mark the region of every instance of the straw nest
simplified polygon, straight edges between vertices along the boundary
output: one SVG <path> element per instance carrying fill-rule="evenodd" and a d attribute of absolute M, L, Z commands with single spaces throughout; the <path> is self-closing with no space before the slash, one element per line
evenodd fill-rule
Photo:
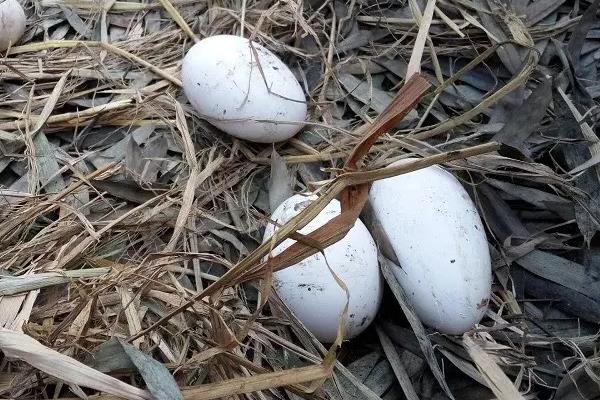
<path fill-rule="evenodd" d="M 599 41 L 596 14 L 599 2 L 555 0 L 496 2 L 491 0 L 419 1 L 354 0 L 344 1 L 134 1 L 38 0 L 24 4 L 28 20 L 25 36 L 0 57 L 0 350 L 0 396 L 17 398 L 298 399 L 445 399 L 594 398 L 599 394 L 598 325 L 600 318 L 600 252 L 595 234 L 600 227 L 600 146 L 595 132 Z M 331 197 L 346 196 L 347 219 L 326 229 L 321 246 L 334 242 L 361 212 L 361 194 L 372 180 L 441 162 L 467 186 L 484 219 L 494 260 L 495 283 L 489 311 L 477 329 L 460 337 L 441 335 L 423 326 L 412 312 L 385 261 L 381 265 L 389 290 L 376 323 L 358 339 L 327 349 L 310 335 L 269 289 L 271 272 L 318 250 L 306 245 L 286 257 L 263 263 L 270 245 L 260 246 L 262 230 L 269 217 L 269 197 L 288 189 L 319 191 L 322 199 L 280 230 L 279 241 L 307 222 Z M 275 146 L 256 145 L 229 138 L 196 115 L 181 92 L 179 73 L 182 57 L 196 39 L 222 33 L 250 36 L 279 55 L 297 75 L 309 98 L 310 123 L 296 138 Z M 419 65 L 429 86 L 412 111 L 396 94 Z M 383 167 L 406 155 L 424 159 L 391 172 Z M 381 134 L 372 146 L 358 145 L 366 134 Z M 405 112 L 401 123 L 384 123 Z"/>

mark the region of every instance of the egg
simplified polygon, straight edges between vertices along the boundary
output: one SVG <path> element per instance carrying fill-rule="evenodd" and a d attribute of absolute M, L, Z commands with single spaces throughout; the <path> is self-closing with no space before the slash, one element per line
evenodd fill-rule
<path fill-rule="evenodd" d="M 261 45 L 250 41 L 241 37 L 229 35 L 216 35 L 199 41 L 189 50 L 184 58 L 182 68 L 182 81 L 185 94 L 196 111 L 203 117 L 226 133 L 241 139 L 262 143 L 272 143 L 286 140 L 294 136 L 303 126 L 307 113 L 306 99 L 303 90 L 291 71 L 276 55 Z"/>
<path fill-rule="evenodd" d="M 394 273 L 422 322 L 446 334 L 461 334 L 471 329 L 485 314 L 491 293 L 491 259 L 483 225 L 477 210 L 465 189 L 453 175 L 440 167 L 433 166 L 374 182 L 370 190 L 369 198 L 373 211 L 388 239 L 401 265 L 394 269 Z M 392 164 L 397 165 L 407 161 L 403 160 Z"/>
<path fill-rule="evenodd" d="M 23 9 L 17 0 L 5 0 L 0 2 L 0 51 L 3 51 L 16 44 L 22 36 L 25 30 L 26 24 L 26 17 Z"/>
<path fill-rule="evenodd" d="M 359 219 L 344 238 L 328 247 L 324 250 L 325 258 L 322 253 L 317 253 L 288 268 L 273 273 L 274 288 L 281 299 L 307 328 L 323 343 L 332 343 L 336 337 L 339 320 L 346 303 L 346 293 L 338 284 L 329 270 L 327 264 L 346 285 L 349 293 L 348 319 L 344 337 L 348 339 L 355 337 L 365 330 L 373 320 L 381 303 L 383 283 L 378 264 L 376 244 L 364 224 Z M 273 213 L 271 219 L 281 225 L 290 220 L 316 199 L 316 195 L 304 196 L 297 193 L 279 205 Z M 342 212 L 338 200 L 332 200 L 312 221 L 298 232 L 306 235 L 324 225 Z M 295 243 L 293 239 L 287 239 L 272 251 L 273 257 Z M 268 241 L 277 228 L 272 224 L 268 224 L 264 234 L 264 242 Z"/>

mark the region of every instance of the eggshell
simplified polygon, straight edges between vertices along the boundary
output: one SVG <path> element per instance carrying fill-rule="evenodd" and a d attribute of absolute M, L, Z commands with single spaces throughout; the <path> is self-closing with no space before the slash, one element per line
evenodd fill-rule
<path fill-rule="evenodd" d="M 9 48 L 9 46 L 15 46 L 24 33 L 26 25 L 26 17 L 23 9 L 17 0 L 5 0 L 4 2 L 0 1 L 0 51 L 3 51 Z"/>
<path fill-rule="evenodd" d="M 289 139 L 301 129 L 307 113 L 306 99 L 303 90 L 289 68 L 275 55 L 260 44 L 252 42 L 256 53 L 252 50 L 249 39 L 230 35 L 217 35 L 201 40 L 190 49 L 183 60 L 182 77 L 184 91 L 192 105 L 202 116 L 228 134 L 246 140 L 263 143 L 272 143 Z M 258 63 L 255 54 L 258 54 Z"/>
<path fill-rule="evenodd" d="M 348 317 L 345 334 L 345 339 L 353 338 L 365 330 L 373 320 L 379 307 L 383 290 L 383 282 L 379 271 L 376 244 L 364 224 L 358 219 L 354 226 L 343 239 L 328 247 L 324 251 L 327 262 L 321 253 L 317 253 L 294 265 L 273 274 L 274 287 L 281 299 L 319 340 L 325 343 L 333 342 L 336 336 L 339 319 L 346 303 L 346 292 L 338 285 L 328 268 L 326 263 L 347 286 L 350 295 Z M 315 200 L 315 196 L 294 195 L 282 203 L 274 212 L 271 219 L 280 224 L 287 222 Z M 340 203 L 334 199 L 308 224 L 299 232 L 306 235 L 322 226 L 340 213 Z M 286 239 L 271 254 L 276 255 L 296 242 L 291 239 Z M 264 241 L 268 241 L 277 228 L 270 223 L 265 230 Z"/>
<path fill-rule="evenodd" d="M 370 191 L 370 200 L 373 210 L 388 238 L 402 267 L 396 268 L 394 273 L 422 321 L 426 324 L 448 334 L 461 334 L 471 329 L 484 316 L 490 296 L 492 276 L 489 250 L 483 225 L 474 204 L 461 184 L 452 174 L 437 166 L 427 168 L 375 182 Z M 406 161 L 402 160 L 391 165 L 397 165 Z"/>

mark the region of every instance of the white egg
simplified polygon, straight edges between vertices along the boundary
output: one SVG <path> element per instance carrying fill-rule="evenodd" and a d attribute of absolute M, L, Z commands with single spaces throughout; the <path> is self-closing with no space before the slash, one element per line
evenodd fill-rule
<path fill-rule="evenodd" d="M 7 49 L 11 46 L 15 46 L 24 33 L 26 25 L 26 17 L 22 7 L 17 0 L 0 0 L 0 51 L 3 51 Z"/>
<path fill-rule="evenodd" d="M 260 44 L 252 42 L 252 48 L 249 40 L 241 37 L 229 35 L 217 35 L 201 40 L 190 49 L 183 60 L 182 71 L 182 80 L 184 91 L 191 104 L 201 116 L 228 134 L 246 140 L 263 143 L 271 143 L 287 140 L 296 134 L 302 127 L 307 114 L 306 100 L 303 90 L 291 71 L 278 57 Z"/>
<path fill-rule="evenodd" d="M 273 279 L 275 289 L 282 300 L 317 338 L 325 343 L 333 342 L 336 336 L 339 319 L 346 303 L 346 293 L 336 282 L 328 268 L 327 264 L 346 285 L 349 293 L 348 321 L 344 337 L 350 339 L 364 331 L 374 319 L 380 305 L 383 289 L 383 283 L 378 264 L 377 249 L 374 241 L 364 224 L 358 219 L 355 224 L 344 238 L 324 250 L 327 262 L 321 253 L 317 253 L 292 266 L 274 273 Z M 279 224 L 283 224 L 291 219 L 317 198 L 313 195 L 309 197 L 296 194 L 285 201 L 274 211 L 271 219 Z M 326 224 L 329 220 L 341 214 L 340 203 L 334 199 L 312 221 L 298 232 L 307 234 Z M 271 252 L 273 256 L 278 254 L 296 242 L 291 239 L 287 239 Z M 264 241 L 268 241 L 276 229 L 273 224 L 268 224 L 264 236 Z"/>
<path fill-rule="evenodd" d="M 375 215 L 380 222 L 401 265 L 394 273 L 422 321 L 426 324 L 448 334 L 461 334 L 474 327 L 484 315 L 491 293 L 491 261 L 484 228 L 476 208 L 465 189 L 452 174 L 437 166 L 430 167 L 375 182 L 370 191 L 370 201 Z M 396 166 L 406 160 L 391 164 Z"/>

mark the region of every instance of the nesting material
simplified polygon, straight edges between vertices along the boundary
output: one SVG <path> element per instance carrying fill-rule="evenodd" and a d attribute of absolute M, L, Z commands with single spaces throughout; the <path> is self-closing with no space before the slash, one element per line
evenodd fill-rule
<path fill-rule="evenodd" d="M 561 399 L 597 396 L 600 245 L 598 110 L 600 66 L 598 59 L 597 2 L 526 0 L 517 2 L 471 1 L 237 1 L 152 0 L 146 1 L 20 0 L 28 19 L 26 32 L 0 55 L 0 328 L 0 398 L 113 398 L 97 383 L 118 379 L 130 387 L 112 395 L 150 398 L 370 399 L 421 398 L 502 398 L 536 397 Z M 261 241 L 275 203 L 293 193 L 319 193 L 301 218 L 306 224 L 337 195 L 344 214 L 321 228 L 316 244 L 331 243 L 353 225 L 373 181 L 391 176 L 386 166 L 405 157 L 425 158 L 451 172 L 468 190 L 485 227 L 493 266 L 493 286 L 486 314 L 467 335 L 447 335 L 419 318 L 387 260 L 409 270 L 383 244 L 364 212 L 360 217 L 377 243 L 386 288 L 376 320 L 360 335 L 329 354 L 267 288 L 272 272 L 293 273 L 281 252 L 272 263 L 261 262 L 272 246 Z M 273 145 L 235 139 L 195 107 L 182 89 L 181 65 L 196 40 L 223 35 L 245 38 L 277 55 L 299 82 L 310 113 L 293 116 L 296 135 Z M 280 105 L 261 109 L 270 121 L 239 120 L 252 128 L 276 125 L 270 113 Z M 295 246 L 295 263 L 315 248 Z M 435 274 L 426 278 L 454 282 L 454 274 Z M 292 221 L 277 231 L 290 233 L 302 228 Z M 432 255 L 442 244 L 427 237 Z M 243 106 L 242 94 L 225 98 Z M 366 132 L 380 132 L 380 137 L 365 141 Z M 407 77 L 420 69 L 419 85 Z M 82 362 L 98 372 L 89 374 L 77 364 Z M 414 107 L 401 122 L 398 112 Z M 431 86 L 419 102 L 425 80 Z M 412 212 L 421 213 L 424 203 L 414 205 Z M 391 201 L 399 208 L 402 192 Z M 268 102 L 288 104 L 276 96 Z M 333 292 L 346 296 L 337 283 Z"/>

